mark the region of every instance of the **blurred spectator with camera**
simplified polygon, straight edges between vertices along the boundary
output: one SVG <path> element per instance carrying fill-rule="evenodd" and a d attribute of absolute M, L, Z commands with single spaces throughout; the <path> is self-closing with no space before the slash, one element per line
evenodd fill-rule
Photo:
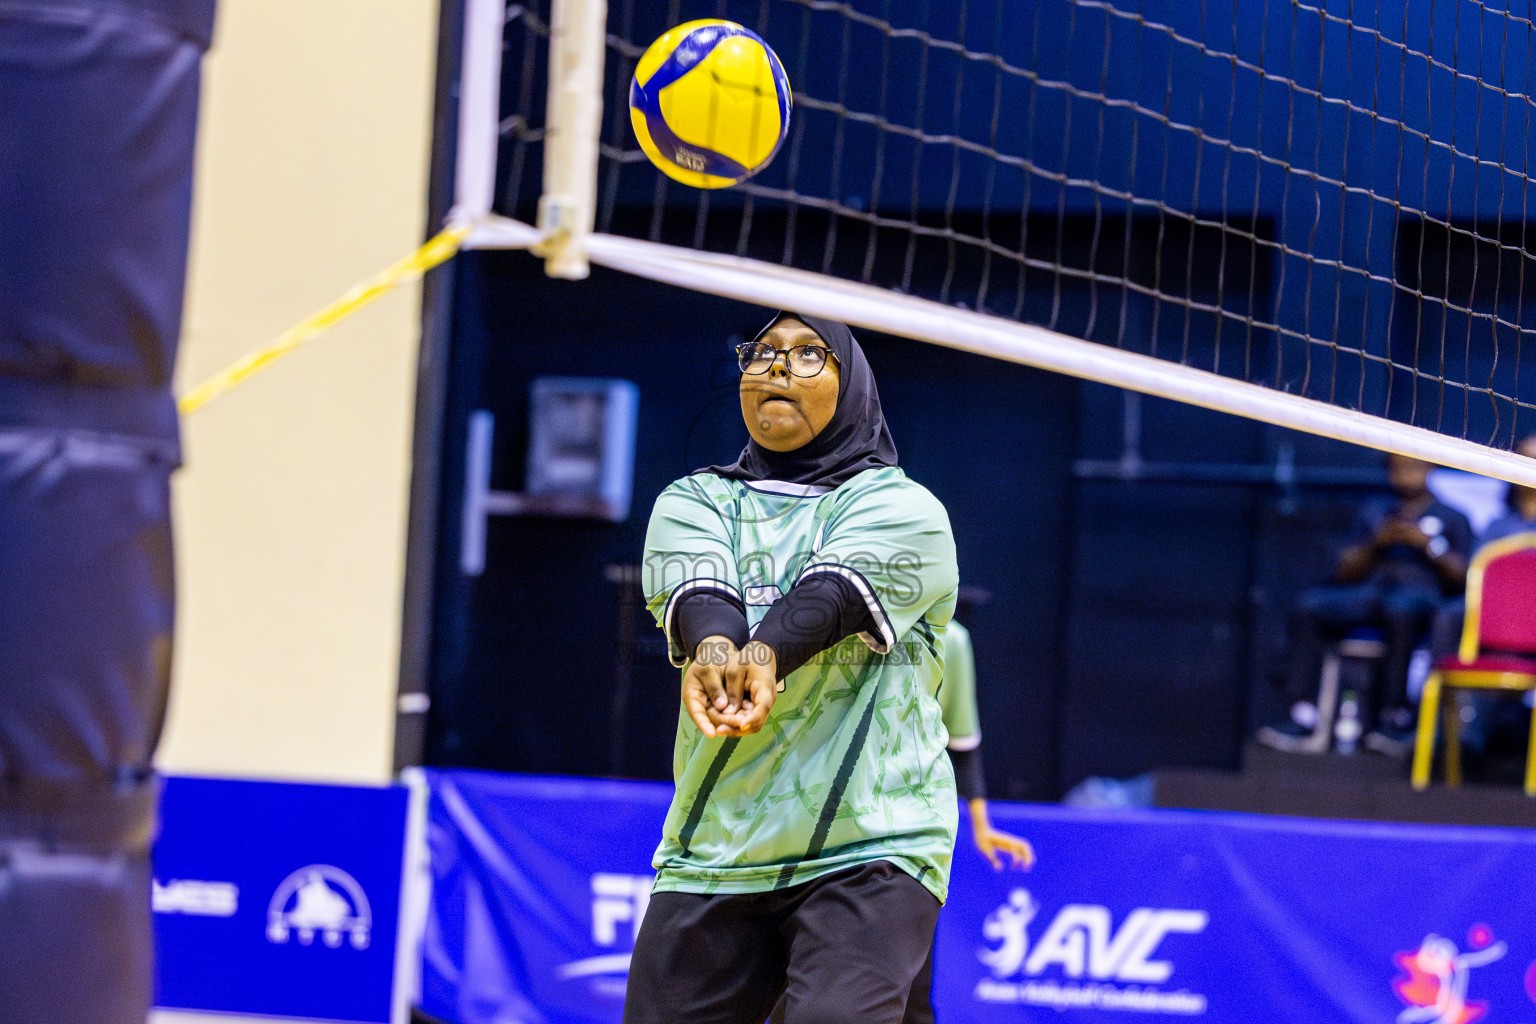
<path fill-rule="evenodd" d="M 1316 725 L 1316 704 L 1306 698 L 1315 692 L 1326 647 L 1346 637 L 1351 631 L 1368 628 L 1380 632 L 1383 651 L 1374 694 L 1361 694 L 1360 718 L 1367 728 L 1366 747 L 1397 756 L 1411 748 L 1414 715 L 1406 696 L 1410 656 L 1444 603 L 1463 594 L 1473 534 L 1466 516 L 1437 499 L 1427 486 L 1431 464 L 1394 453 L 1387 458 L 1388 477 L 1396 500 L 1386 505 L 1372 503 L 1363 510 L 1356 528 L 1357 541 L 1340 554 L 1332 582 L 1303 591 L 1290 614 L 1290 645 L 1284 679 L 1286 695 L 1293 701 L 1291 721 L 1259 730 L 1258 741 L 1281 750 L 1297 750 Z"/>

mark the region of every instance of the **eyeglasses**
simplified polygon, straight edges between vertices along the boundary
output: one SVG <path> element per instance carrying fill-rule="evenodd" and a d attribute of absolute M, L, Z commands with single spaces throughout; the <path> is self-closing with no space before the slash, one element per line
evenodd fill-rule
<path fill-rule="evenodd" d="M 830 350 L 823 346 L 803 344 L 782 351 L 788 373 L 798 377 L 813 377 L 820 373 L 826 364 Z M 768 373 L 782 352 L 766 342 L 747 342 L 736 347 L 741 373 L 757 375 Z"/>

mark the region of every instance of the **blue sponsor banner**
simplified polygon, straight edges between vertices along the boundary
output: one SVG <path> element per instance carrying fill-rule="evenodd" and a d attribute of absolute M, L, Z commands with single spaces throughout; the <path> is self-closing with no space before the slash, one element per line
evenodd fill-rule
<path fill-rule="evenodd" d="M 429 1013 L 456 1024 L 596 1024 L 620 1020 L 630 955 L 655 875 L 650 865 L 672 793 L 665 784 L 520 777 L 457 771 L 427 773 L 431 794 L 427 829 L 433 880 L 431 907 L 424 938 L 421 1007 Z"/>
<path fill-rule="evenodd" d="M 167 780 L 161 806 L 162 829 L 155 847 L 153 903 L 157 953 L 157 1003 L 160 1007 L 378 1024 L 391 1022 L 408 792 L 404 787 L 355 787 L 174 777 Z"/>
<path fill-rule="evenodd" d="M 1536 835 L 1524 831 L 1322 821 L 1179 811 L 1095 812 L 1064 808 L 993 804 L 994 825 L 1030 839 L 1040 859 L 1033 871 L 996 873 L 960 840 L 950 901 L 941 916 L 936 957 L 937 1011 L 946 1024 L 1039 1020 L 1049 1008 L 1092 1022 L 1193 1017 L 1204 1021 L 1399 1022 L 1403 1024 L 1468 1024 L 1477 1019 L 1536 1022 Z"/>
<path fill-rule="evenodd" d="M 1120 1022 L 1191 1018 L 1216 1024 L 1262 1021 L 1452 1024 L 1536 1021 L 1536 834 L 1515 830 L 1351 823 L 1178 811 L 1095 811 L 994 802 L 993 824 L 1031 840 L 1040 859 L 1033 871 L 992 871 L 962 826 L 949 902 L 940 916 L 934 993 L 941 1024 L 1053 1020 Z M 632 936 L 648 901 L 649 863 L 671 792 L 666 785 L 447 773 L 431 774 L 430 839 L 435 880 L 424 962 L 422 1008 L 454 1024 L 618 1024 Z"/>

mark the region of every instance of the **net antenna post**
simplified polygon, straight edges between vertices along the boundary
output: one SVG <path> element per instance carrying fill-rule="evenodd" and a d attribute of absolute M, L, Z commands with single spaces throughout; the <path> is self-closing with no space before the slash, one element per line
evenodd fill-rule
<path fill-rule="evenodd" d="M 606 35 L 606 0 L 554 0 L 551 15 L 549 66 L 542 196 L 538 203 L 537 226 L 543 237 L 538 253 L 546 259 L 546 273 L 551 277 L 572 280 L 584 279 L 590 273 L 585 241 L 593 233 L 602 111 L 602 89 Z"/>
<path fill-rule="evenodd" d="M 501 60 L 507 12 L 505 0 L 465 0 L 461 49 L 457 143 L 455 157 L 454 202 L 447 216 L 448 223 L 479 223 L 490 216 L 494 203 L 496 166 L 500 134 L 499 115 Z"/>

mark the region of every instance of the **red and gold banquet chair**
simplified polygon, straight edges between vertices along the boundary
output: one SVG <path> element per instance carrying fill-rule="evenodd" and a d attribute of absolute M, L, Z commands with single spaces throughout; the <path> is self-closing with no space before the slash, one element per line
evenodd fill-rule
<path fill-rule="evenodd" d="M 1536 690 L 1536 533 L 1521 533 L 1489 543 L 1474 556 L 1468 571 L 1466 593 L 1467 606 L 1459 652 L 1437 660 L 1421 695 L 1411 779 L 1416 790 L 1428 787 L 1438 713 L 1443 712 L 1446 744 L 1445 765 L 1447 785 L 1461 785 L 1459 729 L 1462 722 L 1456 700 L 1442 700 L 1443 690 L 1484 689 L 1511 691 Z M 1536 797 L 1536 710 L 1533 710 L 1532 730 L 1529 735 L 1524 788 L 1527 795 Z"/>

